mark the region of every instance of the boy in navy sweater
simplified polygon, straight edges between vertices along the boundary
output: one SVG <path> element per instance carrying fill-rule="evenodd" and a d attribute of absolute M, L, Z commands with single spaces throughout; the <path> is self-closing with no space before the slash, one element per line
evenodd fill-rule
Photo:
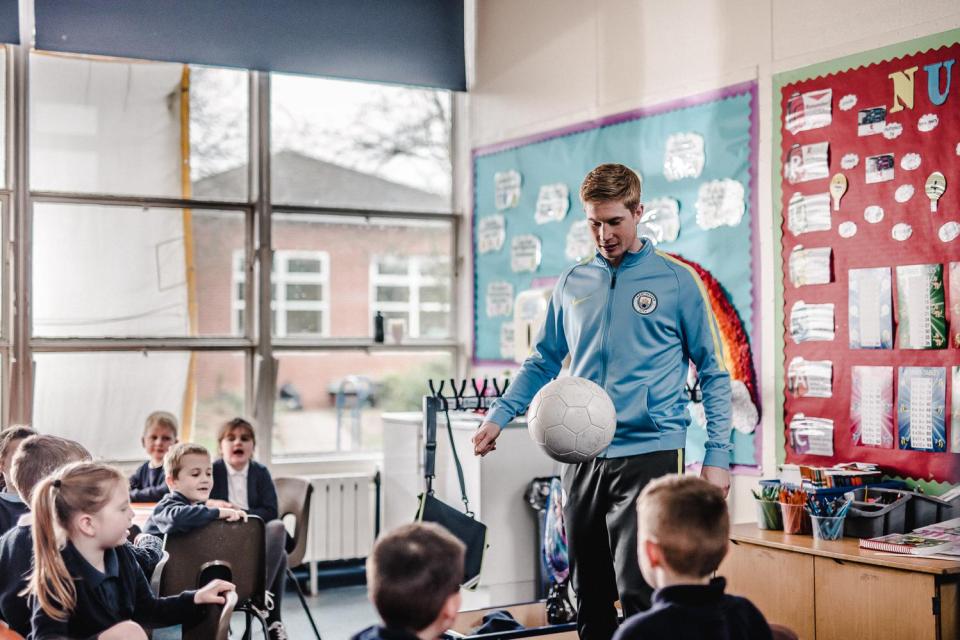
<path fill-rule="evenodd" d="M 669 476 L 649 482 L 637 501 L 638 523 L 638 553 L 640 566 L 644 579 L 655 588 L 651 609 L 629 618 L 614 636 L 614 640 L 773 640 L 770 627 L 758 609 L 746 598 L 724 594 L 725 580 L 721 577 L 711 578 L 728 551 L 729 519 L 723 490 L 694 476 Z"/>
<path fill-rule="evenodd" d="M 150 502 L 157 502 L 170 491 L 165 482 L 164 458 L 170 447 L 177 443 L 177 419 L 173 414 L 163 411 L 155 411 L 147 417 L 141 440 L 142 446 L 151 459 L 139 466 L 130 479 L 130 501 L 139 503 Z"/>
<path fill-rule="evenodd" d="M 382 621 L 382 625 L 372 626 L 356 634 L 352 640 L 434 640 L 440 637 L 453 625 L 461 604 L 460 584 L 464 575 L 464 545 L 444 528 L 434 523 L 411 523 L 397 528 L 380 536 L 368 557 L 366 567 L 368 593 Z"/>
<path fill-rule="evenodd" d="M 13 457 L 23 440 L 37 433 L 33 429 L 24 426 L 14 425 L 0 433 L 0 535 L 14 527 L 19 517 L 28 511 L 29 507 L 13 487 L 11 479 L 12 475 L 11 470 Z"/>
<path fill-rule="evenodd" d="M 164 535 L 170 533 L 184 533 L 201 527 L 217 519 L 236 521 L 247 516 L 243 511 L 226 507 L 209 507 L 204 504 L 209 498 L 213 483 L 212 463 L 209 452 L 201 445 L 193 443 L 181 443 L 173 446 L 164 458 L 165 480 L 171 491 L 162 498 L 145 524 L 143 532 L 154 535 Z"/>

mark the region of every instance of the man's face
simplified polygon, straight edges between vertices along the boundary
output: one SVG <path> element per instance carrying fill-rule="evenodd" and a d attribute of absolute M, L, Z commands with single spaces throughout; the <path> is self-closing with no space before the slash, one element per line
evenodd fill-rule
<path fill-rule="evenodd" d="M 643 211 L 642 203 L 633 211 L 628 210 L 621 201 L 605 201 L 601 202 L 584 202 L 584 207 L 589 226 L 595 243 L 602 256 L 615 265 L 619 264 L 625 253 L 631 250 L 637 251 L 640 246 L 640 241 L 637 236 L 637 226 Z"/>

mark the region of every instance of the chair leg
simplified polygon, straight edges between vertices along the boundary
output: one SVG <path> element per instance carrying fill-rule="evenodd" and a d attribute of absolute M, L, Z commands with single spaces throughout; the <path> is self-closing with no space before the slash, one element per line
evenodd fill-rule
<path fill-rule="evenodd" d="M 321 640 L 321 637 L 303 593 L 295 576 L 289 566 L 286 570 L 287 578 L 292 581 L 295 587 L 297 594 L 310 623 L 317 640 Z"/>

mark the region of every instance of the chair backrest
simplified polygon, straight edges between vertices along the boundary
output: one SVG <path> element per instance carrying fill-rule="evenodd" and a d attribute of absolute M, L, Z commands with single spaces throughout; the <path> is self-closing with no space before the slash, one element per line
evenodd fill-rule
<path fill-rule="evenodd" d="M 266 585 L 265 535 L 264 522 L 256 516 L 250 516 L 248 521 L 228 522 L 219 519 L 189 533 L 166 535 L 164 549 L 169 555 L 164 564 L 157 569 L 159 582 L 158 595 L 164 596 L 176 594 L 188 589 L 196 589 L 214 578 L 227 578 L 236 585 L 237 595 L 240 604 L 250 601 L 263 609 Z"/>
<path fill-rule="evenodd" d="M 288 552 L 288 564 L 291 568 L 302 564 L 306 549 L 313 486 L 310 482 L 301 478 L 289 477 L 278 477 L 274 480 L 277 491 L 279 516 L 280 520 L 289 515 L 295 518 L 295 527 L 293 536 L 294 544 L 293 549 Z"/>

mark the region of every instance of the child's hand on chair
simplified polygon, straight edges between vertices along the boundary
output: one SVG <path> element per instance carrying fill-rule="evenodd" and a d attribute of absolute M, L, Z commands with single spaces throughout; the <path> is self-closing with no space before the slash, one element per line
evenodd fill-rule
<path fill-rule="evenodd" d="M 226 600 L 223 594 L 236 590 L 234 584 L 220 579 L 215 579 L 197 591 L 194 596 L 194 604 L 225 604 Z"/>
<path fill-rule="evenodd" d="M 210 508 L 229 509 L 238 509 L 235 505 L 229 502 L 224 500 L 214 499 L 208 499 L 205 504 Z"/>
<path fill-rule="evenodd" d="M 242 519 L 245 522 L 249 519 L 246 512 L 240 510 L 228 508 L 219 508 L 219 518 L 231 522 L 235 522 Z"/>

